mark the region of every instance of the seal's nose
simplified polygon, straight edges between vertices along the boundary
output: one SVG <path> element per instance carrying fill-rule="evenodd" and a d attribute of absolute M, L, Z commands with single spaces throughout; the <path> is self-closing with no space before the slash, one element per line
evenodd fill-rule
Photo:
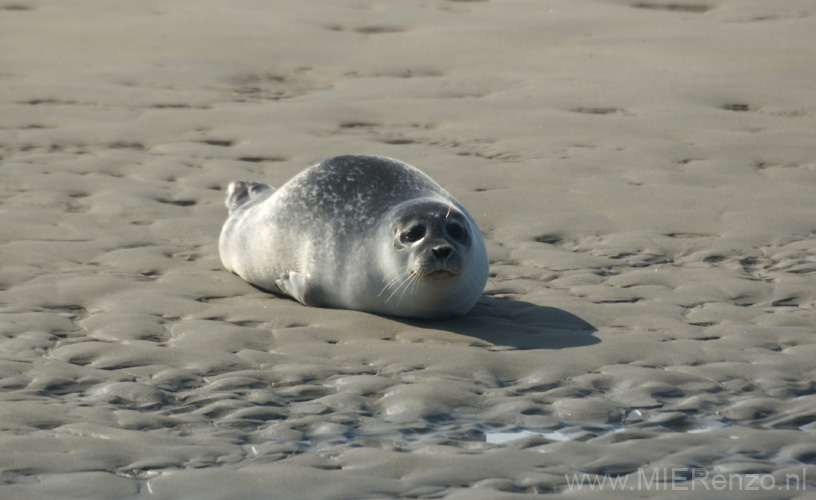
<path fill-rule="evenodd" d="M 449 245 L 439 245 L 432 248 L 432 251 L 435 257 L 441 261 L 449 257 L 453 253 L 453 248 Z"/>

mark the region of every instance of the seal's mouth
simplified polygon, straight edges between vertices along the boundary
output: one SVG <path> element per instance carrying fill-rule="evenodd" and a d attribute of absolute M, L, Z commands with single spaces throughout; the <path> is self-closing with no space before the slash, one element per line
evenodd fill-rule
<path fill-rule="evenodd" d="M 448 279 L 452 278 L 457 277 L 460 273 L 445 269 L 439 269 L 426 273 L 422 273 L 414 271 L 410 271 L 412 275 L 420 279 L 426 279 L 435 280 Z"/>

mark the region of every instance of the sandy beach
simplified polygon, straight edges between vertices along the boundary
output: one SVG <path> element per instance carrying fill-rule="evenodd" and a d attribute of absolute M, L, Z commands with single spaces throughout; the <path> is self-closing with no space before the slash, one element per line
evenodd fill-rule
<path fill-rule="evenodd" d="M 583 498 L 816 499 L 816 4 L 811 0 L 446 0 L 218 1 L 2 0 L 0 12 L 0 499 L 468 499 Z M 421 168 L 461 201 L 480 224 L 490 256 L 490 281 L 471 314 L 449 321 L 409 321 L 358 312 L 310 308 L 254 288 L 222 268 L 217 247 L 227 183 L 242 178 L 278 186 L 316 161 L 346 153 L 388 155 Z"/>

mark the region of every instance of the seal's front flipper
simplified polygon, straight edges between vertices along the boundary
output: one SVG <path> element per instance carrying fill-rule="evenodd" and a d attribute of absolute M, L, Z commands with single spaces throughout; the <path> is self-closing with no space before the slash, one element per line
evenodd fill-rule
<path fill-rule="evenodd" d="M 307 277 L 303 274 L 296 272 L 289 272 L 287 275 L 275 281 L 275 283 L 282 292 L 290 296 L 302 304 L 314 307 L 324 307 L 323 294 L 320 287 L 313 284 L 309 284 Z"/>
<path fill-rule="evenodd" d="M 226 204 L 230 214 L 236 209 L 248 201 L 262 193 L 268 191 L 274 191 L 274 188 L 265 184 L 247 181 L 235 181 L 230 183 L 227 189 Z"/>

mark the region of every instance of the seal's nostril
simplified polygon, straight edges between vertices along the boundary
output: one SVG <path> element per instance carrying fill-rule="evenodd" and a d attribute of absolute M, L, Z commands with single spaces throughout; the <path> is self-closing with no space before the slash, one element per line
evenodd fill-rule
<path fill-rule="evenodd" d="M 450 256 L 453 250 L 451 246 L 447 245 L 440 245 L 432 249 L 433 254 L 439 259 L 444 259 Z"/>

